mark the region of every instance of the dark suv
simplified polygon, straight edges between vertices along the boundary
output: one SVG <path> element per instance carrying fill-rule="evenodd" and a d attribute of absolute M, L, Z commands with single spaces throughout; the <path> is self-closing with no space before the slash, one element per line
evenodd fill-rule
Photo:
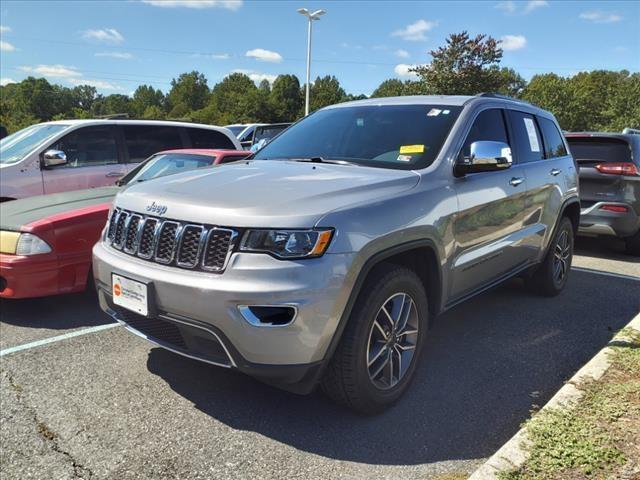
<path fill-rule="evenodd" d="M 565 135 L 574 158 L 579 166 L 581 216 L 579 232 L 583 234 L 612 235 L 625 239 L 628 253 L 640 257 L 640 134 L 592 133 L 566 133 Z"/>

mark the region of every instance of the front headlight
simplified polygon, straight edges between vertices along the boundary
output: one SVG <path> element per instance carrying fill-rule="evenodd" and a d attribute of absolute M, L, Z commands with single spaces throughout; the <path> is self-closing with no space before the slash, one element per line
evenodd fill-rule
<path fill-rule="evenodd" d="M 52 251 L 50 246 L 43 240 L 34 234 L 26 233 L 21 233 L 17 243 L 15 254 L 18 255 L 32 255 L 48 253 Z"/>
<path fill-rule="evenodd" d="M 245 234 L 240 246 L 240 251 L 268 253 L 282 259 L 292 259 L 311 258 L 318 257 L 324 254 L 330 242 L 333 233 L 333 229 L 321 229 L 317 230 L 248 230 Z"/>

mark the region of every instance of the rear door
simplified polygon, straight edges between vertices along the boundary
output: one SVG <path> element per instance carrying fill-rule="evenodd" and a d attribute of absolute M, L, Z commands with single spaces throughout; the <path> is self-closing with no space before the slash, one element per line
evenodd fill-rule
<path fill-rule="evenodd" d="M 52 149 L 64 151 L 67 157 L 67 164 L 43 169 L 42 173 L 45 194 L 61 192 L 112 185 L 124 174 L 124 165 L 121 158 L 115 127 L 111 125 L 80 127 L 66 135 L 45 150 Z"/>
<path fill-rule="evenodd" d="M 600 164 L 623 163 L 632 162 L 632 150 L 628 142 L 622 138 L 597 136 L 572 136 L 566 136 L 569 146 L 579 168 L 580 195 L 581 209 L 585 210 L 600 202 L 621 202 L 625 200 L 625 177 L 621 175 L 613 175 L 599 172 L 595 167 Z"/>
<path fill-rule="evenodd" d="M 456 243 L 456 254 L 454 259 L 451 289 L 451 297 L 454 301 L 462 298 L 480 288 L 497 280 L 526 263 L 528 256 L 526 245 L 527 232 L 525 230 L 527 181 L 524 169 L 514 156 L 513 165 L 506 170 L 468 174 L 456 180 L 455 186 L 459 205 L 459 212 L 455 219 L 454 232 Z M 462 147 L 461 155 L 469 156 L 471 143 L 482 140 L 497 141 L 512 144 L 505 122 L 503 109 L 489 109 L 481 112 L 475 119 Z"/>
<path fill-rule="evenodd" d="M 139 163 L 156 153 L 165 150 L 184 148 L 188 141 L 182 127 L 167 125 L 137 125 L 125 124 L 121 126 L 123 132 L 125 149 L 128 155 L 128 161 L 125 169 L 129 171 L 136 167 Z"/>
<path fill-rule="evenodd" d="M 515 153 L 525 169 L 528 185 L 528 213 L 524 223 L 533 233 L 528 240 L 532 260 L 538 258 L 543 251 L 557 221 L 568 186 L 565 180 L 569 171 L 574 169 L 573 162 L 567 151 L 561 134 L 552 120 L 521 111 L 509 110 L 508 114 L 510 125 L 514 138 Z"/>

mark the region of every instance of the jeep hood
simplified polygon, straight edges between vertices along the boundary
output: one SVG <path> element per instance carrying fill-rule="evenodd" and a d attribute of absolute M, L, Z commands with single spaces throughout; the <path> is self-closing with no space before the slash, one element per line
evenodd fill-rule
<path fill-rule="evenodd" d="M 129 210 L 155 215 L 149 207 L 154 204 L 153 212 L 161 211 L 166 207 L 164 218 L 223 226 L 239 227 L 308 228 L 314 226 L 328 212 L 358 204 L 376 201 L 412 188 L 418 183 L 419 177 L 416 172 L 349 165 L 337 165 L 302 162 L 257 160 L 239 162 L 187 172 L 129 186 L 122 190 L 115 199 L 115 206 Z"/>

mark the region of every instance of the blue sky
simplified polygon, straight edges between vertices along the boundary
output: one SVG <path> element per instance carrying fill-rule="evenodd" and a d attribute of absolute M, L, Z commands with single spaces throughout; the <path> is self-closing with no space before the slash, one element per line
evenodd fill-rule
<path fill-rule="evenodd" d="M 1 41 L 0 46 L 0 77 L 3 84 L 33 75 L 46 77 L 49 81 L 69 86 L 84 83 L 94 84 L 101 93 L 130 93 L 141 83 L 149 84 L 166 91 L 172 78 L 183 72 L 198 70 L 204 73 L 212 86 L 233 71 L 244 71 L 257 81 L 263 78 L 272 79 L 279 73 L 292 73 L 304 80 L 306 51 L 306 19 L 296 12 L 296 8 L 327 9 L 326 16 L 314 23 L 312 76 L 331 74 L 336 76 L 348 92 L 370 94 L 385 78 L 407 79 L 407 66 L 429 62 L 428 51 L 442 44 L 449 33 L 467 30 L 472 34 L 486 33 L 504 41 L 505 50 L 502 65 L 513 68 L 527 78 L 537 73 L 552 71 L 564 75 L 572 75 L 582 70 L 605 69 L 640 71 L 640 1 L 462 1 L 458 2 L 324 1 L 220 1 L 216 0 L 22 1 L 3 0 L 0 6 Z"/>

